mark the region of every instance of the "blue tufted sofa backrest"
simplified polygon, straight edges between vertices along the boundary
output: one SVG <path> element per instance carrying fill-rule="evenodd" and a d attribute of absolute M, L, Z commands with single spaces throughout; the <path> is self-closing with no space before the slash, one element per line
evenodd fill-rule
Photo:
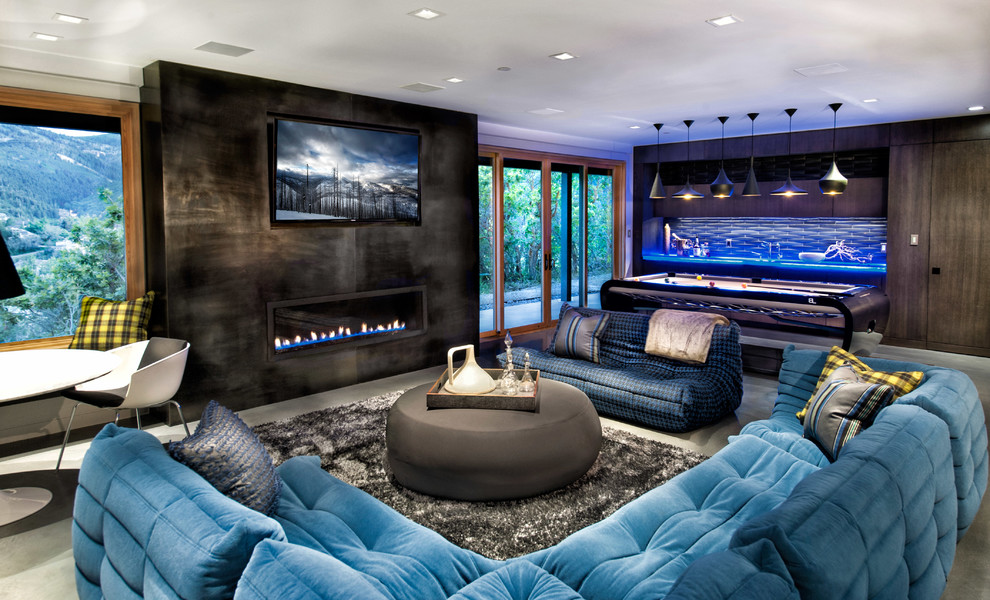
<path fill-rule="evenodd" d="M 801 596 L 826 599 L 939 598 L 955 553 L 957 509 L 947 426 L 938 418 L 914 406 L 896 404 L 884 409 L 871 427 L 847 443 L 836 462 L 806 477 L 780 506 L 743 524 L 734 534 L 730 547 L 740 548 L 768 538 L 784 560 Z"/>
<path fill-rule="evenodd" d="M 275 520 L 242 505 L 220 493 L 196 473 L 171 458 L 156 438 L 145 431 L 121 428 L 109 423 L 97 436 L 86 453 L 80 472 L 73 514 L 72 539 L 78 595 L 84 600 L 106 598 L 230 598 L 256 544 L 265 539 L 285 540 L 283 529 Z"/>
<path fill-rule="evenodd" d="M 863 358 L 864 362 L 874 370 L 885 371 L 921 371 L 925 373 L 922 383 L 913 391 L 897 399 L 896 404 L 915 405 L 935 415 L 947 424 L 953 459 L 953 467 L 958 503 L 958 536 L 962 537 L 975 517 L 988 486 L 988 466 L 987 429 L 981 401 L 972 380 L 962 372 L 951 369 L 910 362 L 875 358 Z M 800 434 L 801 427 L 794 414 L 803 407 L 812 394 L 828 353 L 824 351 L 803 349 L 799 350 L 790 345 L 785 351 L 779 377 L 778 396 L 770 420 L 777 428 L 788 428 Z"/>

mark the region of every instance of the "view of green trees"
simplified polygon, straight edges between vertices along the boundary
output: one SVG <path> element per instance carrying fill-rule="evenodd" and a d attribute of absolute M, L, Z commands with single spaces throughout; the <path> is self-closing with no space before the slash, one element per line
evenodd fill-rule
<path fill-rule="evenodd" d="M 77 324 L 81 297 L 86 294 L 120 301 L 126 298 L 126 268 L 123 200 L 120 191 L 122 174 L 119 135 L 80 137 L 66 135 L 36 127 L 0 124 L 0 231 L 12 255 L 26 292 L 20 297 L 0 301 L 0 343 L 73 334 Z"/>
<path fill-rule="evenodd" d="M 503 197 L 504 209 L 503 248 L 495 248 L 495 225 L 493 217 L 492 166 L 481 164 L 479 168 L 481 279 L 482 309 L 490 308 L 494 286 L 495 252 L 503 251 L 506 304 L 540 301 L 543 270 L 541 232 L 541 171 L 537 168 L 503 167 Z M 613 191 L 611 174 L 588 174 L 587 179 L 587 271 L 589 291 L 597 291 L 603 282 L 612 278 L 613 244 Z M 561 246 L 564 241 L 565 186 L 570 182 L 573 201 L 571 220 L 571 260 L 569 274 L 572 279 L 572 293 L 577 294 L 582 248 L 578 200 L 581 196 L 581 176 L 568 177 L 564 172 L 552 171 L 550 184 L 551 188 L 551 277 L 554 285 L 553 296 L 558 298 L 562 268 Z"/>

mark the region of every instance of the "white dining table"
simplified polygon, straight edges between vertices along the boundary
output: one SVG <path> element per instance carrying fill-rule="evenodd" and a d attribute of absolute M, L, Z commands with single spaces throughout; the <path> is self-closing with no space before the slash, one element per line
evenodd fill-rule
<path fill-rule="evenodd" d="M 46 397 L 53 393 L 106 374 L 120 365 L 120 358 L 110 353 L 92 350 L 47 349 L 0 352 L 0 409 L 6 404 L 26 402 Z M 19 487 L 0 490 L 0 526 L 6 525 L 40 511 L 52 500 L 52 493 L 47 489 L 35 487 Z"/>

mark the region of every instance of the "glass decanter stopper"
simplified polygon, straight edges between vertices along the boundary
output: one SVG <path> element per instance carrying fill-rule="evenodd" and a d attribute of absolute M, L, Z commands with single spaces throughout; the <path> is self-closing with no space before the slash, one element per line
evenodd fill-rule
<path fill-rule="evenodd" d="M 519 384 L 519 392 L 524 393 L 529 393 L 535 391 L 535 383 L 530 371 L 530 359 L 528 351 L 525 353 L 524 368 L 524 372 Z"/>
<path fill-rule="evenodd" d="M 514 368 L 512 350 L 512 340 L 510 332 L 506 337 L 505 341 L 506 351 L 506 362 L 505 367 L 500 377 L 498 384 L 500 390 L 503 394 L 510 395 L 515 395 L 518 391 L 519 381 L 514 372 Z"/>

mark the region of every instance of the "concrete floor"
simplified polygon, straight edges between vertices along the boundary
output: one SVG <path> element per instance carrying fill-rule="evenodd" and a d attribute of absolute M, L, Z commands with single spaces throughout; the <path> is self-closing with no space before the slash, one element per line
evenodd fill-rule
<path fill-rule="evenodd" d="M 0 597 L 8 600 L 49 598 L 66 599 L 76 597 L 71 546 L 71 522 L 64 507 L 60 513 L 54 510 L 35 527 L 0 538 Z M 767 417 L 776 394 L 775 377 L 746 372 L 744 376 L 744 395 L 742 404 L 735 414 L 716 424 L 685 434 L 667 434 L 604 418 L 602 423 L 710 455 L 719 450 L 745 423 Z M 438 367 L 244 411 L 239 414 L 248 425 L 255 425 L 434 381 L 443 369 Z M 966 536 L 959 544 L 943 600 L 990 599 L 990 510 L 985 502 Z M 874 356 L 946 366 L 966 372 L 977 385 L 986 413 L 990 415 L 990 359 L 921 350 L 881 346 Z M 0 475 L 32 471 L 51 471 L 58 454 L 58 447 L 0 459 Z M 70 446 L 63 462 L 65 469 L 78 469 L 89 443 L 83 442 Z M 183 428 L 160 425 L 147 429 L 164 442 L 184 437 Z M 493 355 L 494 344 L 488 344 L 489 353 Z M 38 517 L 46 517 L 47 507 Z M 483 347 L 481 357 L 487 356 Z"/>

